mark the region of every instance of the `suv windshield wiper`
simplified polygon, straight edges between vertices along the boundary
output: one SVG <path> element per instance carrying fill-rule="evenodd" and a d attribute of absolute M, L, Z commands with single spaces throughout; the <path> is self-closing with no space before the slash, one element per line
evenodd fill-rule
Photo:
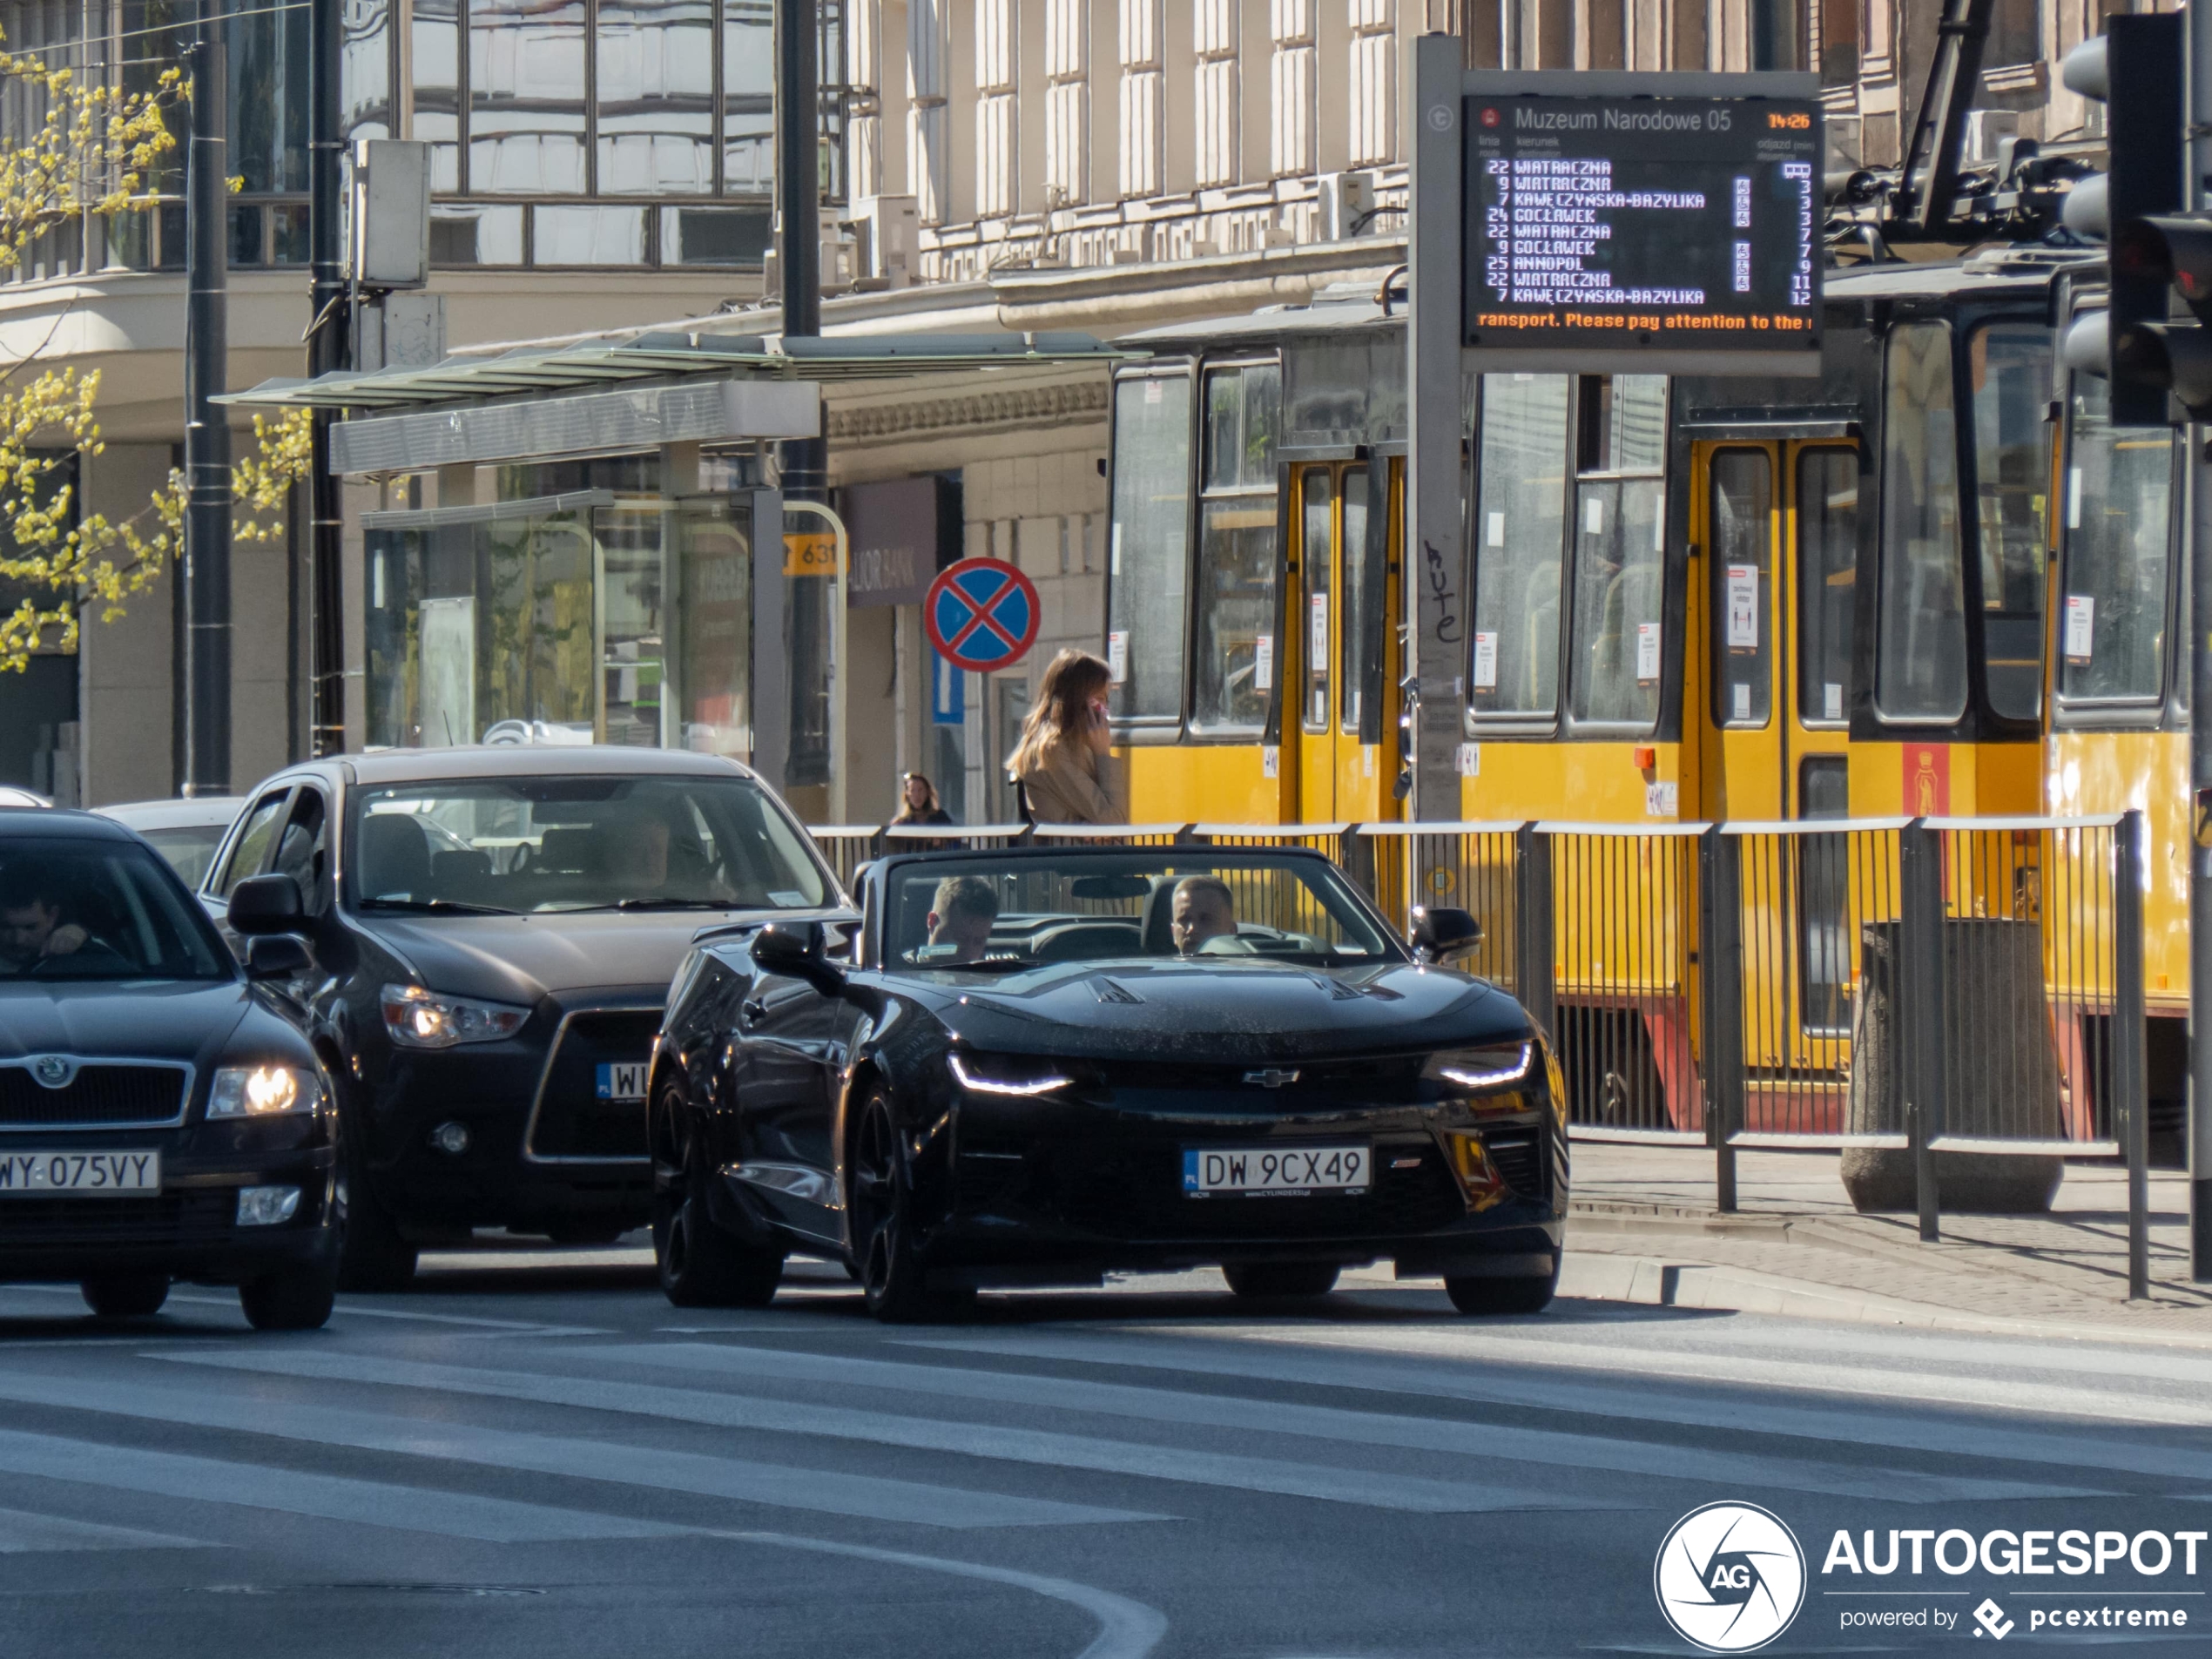
<path fill-rule="evenodd" d="M 631 897 L 608 903 L 561 907 L 565 913 L 614 910 L 626 912 L 663 910 L 727 910 L 748 907 L 737 901 L 669 897 Z"/>
<path fill-rule="evenodd" d="M 412 913 L 488 915 L 513 915 L 521 914 L 514 910 L 440 898 L 423 900 L 380 897 L 361 900 L 360 907 L 363 909 L 401 911 Z"/>

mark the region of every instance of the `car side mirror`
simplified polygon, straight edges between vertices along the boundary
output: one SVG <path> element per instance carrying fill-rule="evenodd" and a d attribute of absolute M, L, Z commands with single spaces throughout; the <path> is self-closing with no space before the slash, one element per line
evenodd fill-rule
<path fill-rule="evenodd" d="M 246 958 L 246 971 L 249 980 L 259 981 L 289 978 L 308 970 L 313 960 L 306 941 L 294 934 L 275 934 L 250 938 Z"/>
<path fill-rule="evenodd" d="M 1420 961 L 1440 962 L 1477 948 L 1482 938 L 1481 926 L 1470 912 L 1461 908 L 1444 907 L 1413 907 L 1407 938 Z"/>
<path fill-rule="evenodd" d="M 830 960 L 825 926 L 819 921 L 781 921 L 766 923 L 753 938 L 751 953 L 756 964 L 771 972 L 813 980 L 842 980 L 842 970 Z"/>
<path fill-rule="evenodd" d="M 227 921 L 233 931 L 245 935 L 297 934 L 305 927 L 304 908 L 298 884 L 290 875 L 273 873 L 247 878 L 233 887 L 228 900 Z"/>

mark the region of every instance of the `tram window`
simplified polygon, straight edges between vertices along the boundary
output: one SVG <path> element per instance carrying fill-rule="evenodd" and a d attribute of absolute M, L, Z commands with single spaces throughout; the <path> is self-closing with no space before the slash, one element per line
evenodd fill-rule
<path fill-rule="evenodd" d="M 1192 730 L 1211 735 L 1258 735 L 1265 728 L 1278 653 L 1276 632 L 1278 614 L 1277 512 L 1274 451 L 1280 400 L 1280 369 L 1272 362 L 1217 367 L 1206 372 L 1204 393 L 1206 452 L 1196 585 L 1197 653 Z"/>
<path fill-rule="evenodd" d="M 1578 485 L 1573 639 L 1575 653 L 1571 710 L 1578 721 L 1649 726 L 1659 709 L 1663 578 L 1663 481 L 1657 477 L 1587 480 Z"/>
<path fill-rule="evenodd" d="M 1586 376 L 1581 401 L 1578 438 L 1578 469 L 1583 473 L 1658 471 L 1665 466 L 1665 426 L 1668 379 L 1662 375 Z"/>
<path fill-rule="evenodd" d="M 1887 344 L 1882 477 L 1881 562 L 1877 647 L 1876 698 L 1880 713 L 1893 720 L 1954 722 L 1966 711 L 1968 680 L 1959 523 L 1957 444 L 1949 331 L 1942 323 L 1900 324 Z"/>
<path fill-rule="evenodd" d="M 1773 510 L 1773 484 L 1769 455 L 1763 449 L 1723 449 L 1711 458 L 1710 519 L 1713 657 L 1713 718 L 1716 725 L 1740 728 L 1764 727 L 1770 716 L 1772 677 L 1771 607 Z"/>
<path fill-rule="evenodd" d="M 1187 375 L 1125 377 L 1116 384 L 1114 408 L 1114 475 L 1109 536 L 1109 655 L 1118 675 L 1109 693 L 1114 716 L 1140 719 L 1179 718 L 1183 703 L 1190 463 L 1190 383 Z"/>
<path fill-rule="evenodd" d="M 1557 711 L 1570 382 L 1566 376 L 1495 374 L 1484 376 L 1478 488 L 1472 704 L 1480 715 L 1552 717 Z"/>
<path fill-rule="evenodd" d="M 1353 468 L 1343 474 L 1341 499 L 1342 591 L 1340 601 L 1340 679 L 1341 730 L 1347 734 L 1367 734 L 1364 721 L 1372 705 L 1379 722 L 1383 673 L 1384 572 L 1383 550 L 1368 545 L 1369 473 L 1366 468 Z M 1379 741 L 1379 723 L 1363 740 Z"/>
<path fill-rule="evenodd" d="M 2066 591 L 2060 620 L 2059 693 L 2067 702 L 2156 702 L 2161 693 L 2168 619 L 2168 570 L 2174 450 L 2172 435 L 2158 428 L 2114 428 L 2109 424 L 2107 382 L 2079 374 L 2074 379 L 2073 428 L 2067 487 L 2065 549 Z"/>
<path fill-rule="evenodd" d="M 1858 462 L 1855 451 L 1838 447 L 1804 449 L 1798 456 L 1796 503 L 1797 543 L 1799 720 L 1804 725 L 1840 725 L 1847 719 L 1851 658 L 1858 534 Z"/>
<path fill-rule="evenodd" d="M 2039 325 L 1997 324 L 1979 328 L 1972 338 L 1968 367 L 1973 391 L 1982 618 L 1990 703 L 1995 713 L 2026 720 L 2040 716 L 2042 673 L 2044 596 L 2049 480 L 2049 430 L 2045 420 L 2052 369 L 2048 329 Z"/>
<path fill-rule="evenodd" d="M 1331 476 L 1326 467 L 1304 469 L 1300 475 L 1301 545 L 1301 601 L 1299 624 L 1303 630 L 1303 727 L 1309 732 L 1327 730 L 1331 666 L 1332 508 Z"/>

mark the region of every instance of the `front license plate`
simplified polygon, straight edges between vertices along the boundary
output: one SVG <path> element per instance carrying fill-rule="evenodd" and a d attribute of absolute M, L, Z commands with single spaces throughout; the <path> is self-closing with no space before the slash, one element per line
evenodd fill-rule
<path fill-rule="evenodd" d="M 80 1197 L 158 1194 L 161 1188 L 160 1152 L 151 1150 L 101 1151 L 0 1151 L 0 1197 L 61 1196 Z"/>
<path fill-rule="evenodd" d="M 597 1098 L 614 1102 L 642 1102 L 645 1099 L 649 1062 L 601 1064 L 597 1069 Z"/>
<path fill-rule="evenodd" d="M 1366 1146 L 1342 1145 L 1313 1147 L 1186 1148 L 1184 1153 L 1184 1190 L 1187 1197 L 1364 1193 L 1370 1184 L 1372 1156 Z"/>

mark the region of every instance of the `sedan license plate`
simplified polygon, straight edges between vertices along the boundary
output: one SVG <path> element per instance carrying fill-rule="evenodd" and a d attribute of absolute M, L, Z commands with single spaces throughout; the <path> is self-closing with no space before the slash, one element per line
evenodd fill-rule
<path fill-rule="evenodd" d="M 1316 1193 L 1355 1194 L 1366 1192 L 1371 1181 L 1371 1149 L 1361 1145 L 1185 1148 L 1184 1154 L 1184 1190 L 1187 1197 L 1281 1195 L 1298 1196 Z"/>
<path fill-rule="evenodd" d="M 618 1102 L 642 1102 L 645 1099 L 649 1062 L 600 1064 L 597 1069 L 597 1097 L 602 1101 Z"/>
<path fill-rule="evenodd" d="M 0 1151 L 0 1197 L 138 1196 L 158 1193 L 161 1189 L 160 1152 L 152 1149 L 103 1151 Z"/>

